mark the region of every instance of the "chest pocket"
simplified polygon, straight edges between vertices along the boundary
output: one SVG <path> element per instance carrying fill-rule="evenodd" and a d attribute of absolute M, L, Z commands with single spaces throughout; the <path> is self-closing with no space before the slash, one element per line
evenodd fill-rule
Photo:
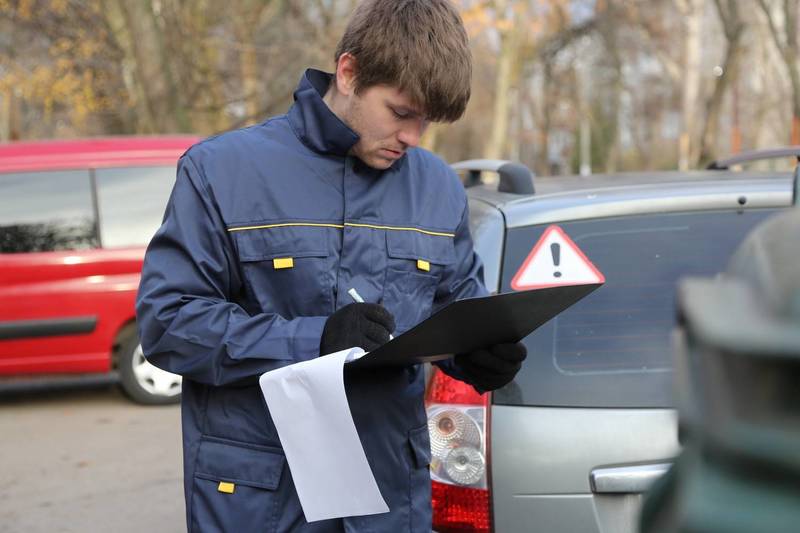
<path fill-rule="evenodd" d="M 383 305 L 395 315 L 398 335 L 425 319 L 430 315 L 437 285 L 441 278 L 445 269 L 454 262 L 455 256 L 453 238 L 446 236 L 435 236 L 412 231 L 386 231 L 387 253 L 387 267 L 384 288 Z"/>
<path fill-rule="evenodd" d="M 333 309 L 333 270 L 329 264 L 328 229 L 323 227 L 283 226 L 279 227 L 237 231 L 233 232 L 239 259 L 249 295 L 265 313 L 276 313 L 287 319 L 303 316 L 329 315 Z"/>

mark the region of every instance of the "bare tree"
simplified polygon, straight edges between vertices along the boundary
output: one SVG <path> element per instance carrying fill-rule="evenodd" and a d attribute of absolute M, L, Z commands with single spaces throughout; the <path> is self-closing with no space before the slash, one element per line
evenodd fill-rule
<path fill-rule="evenodd" d="M 798 64 L 799 53 L 797 29 L 798 25 L 799 4 L 798 0 L 784 0 L 775 7 L 774 3 L 767 0 L 756 0 L 767 20 L 773 40 L 784 62 L 792 88 L 792 119 L 791 140 L 792 144 L 800 144 L 800 68 Z"/>
<path fill-rule="evenodd" d="M 619 165 L 620 154 L 619 137 L 619 118 L 622 94 L 624 89 L 623 72 L 623 60 L 619 43 L 619 30 L 626 22 L 625 6 L 618 0 L 599 0 L 597 6 L 599 25 L 598 23 L 599 34 L 601 39 L 611 67 L 612 79 L 609 102 L 608 123 L 607 134 L 611 137 L 606 141 L 607 152 L 603 157 L 605 164 L 605 172 L 615 172 Z"/>
<path fill-rule="evenodd" d="M 484 157 L 491 159 L 498 159 L 504 156 L 507 149 L 507 144 L 509 125 L 510 94 L 512 85 L 516 84 L 519 74 L 520 51 L 524 21 L 520 13 L 524 7 L 523 2 L 518 2 L 503 0 L 494 0 L 494 8 L 497 18 L 495 26 L 500 42 L 497 64 L 497 71 L 494 84 L 495 90 L 492 125 L 484 151 Z"/>
<path fill-rule="evenodd" d="M 721 67 L 721 71 L 716 78 L 713 91 L 706 105 L 706 114 L 701 141 L 701 147 L 697 160 L 702 165 L 714 159 L 716 154 L 716 144 L 719 132 L 720 115 L 726 91 L 738 78 L 742 52 L 742 39 L 746 26 L 740 15 L 739 6 L 741 0 L 714 0 L 716 11 L 721 22 L 726 43 L 724 57 Z"/>
<path fill-rule="evenodd" d="M 744 11 L 745 0 L 740 0 L 637 0 L 459 0 L 458 4 L 471 39 L 474 71 L 472 101 L 458 124 L 432 126 L 422 142 L 451 160 L 477 156 L 518 157 L 541 173 L 561 172 L 577 166 L 581 135 L 585 165 L 610 171 L 641 168 L 688 168 L 714 157 L 724 135 L 736 131 L 737 112 L 749 126 L 741 142 L 754 147 L 774 143 L 791 128 L 793 141 L 800 143 L 800 50 L 796 33 L 799 0 L 753 0 L 760 15 L 756 21 Z M 133 133 L 191 132 L 204 135 L 242 126 L 288 109 L 298 77 L 307 66 L 332 70 L 334 47 L 357 0 L 0 0 L 0 137 L 7 139 Z M 746 61 L 756 63 L 757 76 L 738 75 Z M 718 77 L 702 76 L 719 53 Z M 723 110 L 736 95 L 740 104 L 729 114 Z"/>
<path fill-rule="evenodd" d="M 676 0 L 676 4 L 681 14 L 685 17 L 686 25 L 686 34 L 684 44 L 684 62 L 682 92 L 682 128 L 679 139 L 679 169 L 683 171 L 690 170 L 692 159 L 692 140 L 696 127 L 695 118 L 697 114 L 696 109 L 700 86 L 700 56 L 702 19 L 704 8 L 704 0 Z"/>

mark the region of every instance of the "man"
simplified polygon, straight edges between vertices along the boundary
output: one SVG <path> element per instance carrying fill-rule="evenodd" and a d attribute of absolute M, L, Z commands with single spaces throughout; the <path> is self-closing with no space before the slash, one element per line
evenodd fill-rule
<path fill-rule="evenodd" d="M 369 0 L 358 6 L 336 51 L 335 76 L 309 69 L 301 79 L 290 112 L 253 127 L 224 134 L 195 145 L 182 158 L 163 224 L 148 248 L 137 304 L 142 346 L 152 364 L 184 376 L 182 413 L 187 522 L 190 531 L 282 532 L 429 531 L 431 526 L 428 432 L 423 401 L 424 378 L 420 367 L 345 374 L 349 404 L 368 459 L 390 513 L 306 523 L 280 445 L 256 380 L 265 371 L 355 346 L 372 350 L 429 316 L 432 311 L 460 298 L 485 294 L 481 265 L 471 246 L 465 193 L 456 176 L 442 160 L 416 147 L 429 121 L 452 121 L 461 117 L 470 95 L 471 61 L 467 38 L 458 13 L 447 0 Z M 526 354 L 521 344 L 488 347 L 440 365 L 445 371 L 485 392 L 511 381 Z M 367 302 L 354 304 L 351 288 Z"/>

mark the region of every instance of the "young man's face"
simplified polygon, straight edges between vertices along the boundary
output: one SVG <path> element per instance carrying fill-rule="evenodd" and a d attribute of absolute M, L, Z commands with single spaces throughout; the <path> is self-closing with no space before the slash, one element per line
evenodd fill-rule
<path fill-rule="evenodd" d="M 393 87 L 382 85 L 376 85 L 363 90 L 360 96 L 354 93 L 348 96 L 347 103 L 341 111 L 340 117 L 361 137 L 350 152 L 371 168 L 388 169 L 396 161 L 401 158 L 408 148 L 417 146 L 428 124 L 423 113 L 414 106 L 405 94 Z"/>

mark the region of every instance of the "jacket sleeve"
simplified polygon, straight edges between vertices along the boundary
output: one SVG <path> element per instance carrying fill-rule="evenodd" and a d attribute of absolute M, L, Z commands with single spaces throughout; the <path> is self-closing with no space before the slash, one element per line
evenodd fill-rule
<path fill-rule="evenodd" d="M 454 263 L 447 268 L 438 286 L 434 302 L 433 313 L 452 302 L 465 298 L 489 295 L 483 280 L 483 266 L 479 256 L 475 253 L 469 229 L 469 215 L 468 206 L 466 200 L 462 215 L 454 237 L 455 259 Z M 463 374 L 452 358 L 434 363 L 450 376 L 473 385 Z"/>
<path fill-rule="evenodd" d="M 195 381 L 216 386 L 255 381 L 256 377 L 265 371 L 318 356 L 320 338 L 326 317 L 302 317 L 289 320 L 275 314 L 251 314 L 235 302 L 236 296 L 244 290 L 236 255 L 224 222 L 206 180 L 189 155 L 184 155 L 179 163 L 176 182 L 166 209 L 163 223 L 149 245 L 145 257 L 136 305 L 138 327 L 143 350 L 148 360 L 156 366 Z"/>

